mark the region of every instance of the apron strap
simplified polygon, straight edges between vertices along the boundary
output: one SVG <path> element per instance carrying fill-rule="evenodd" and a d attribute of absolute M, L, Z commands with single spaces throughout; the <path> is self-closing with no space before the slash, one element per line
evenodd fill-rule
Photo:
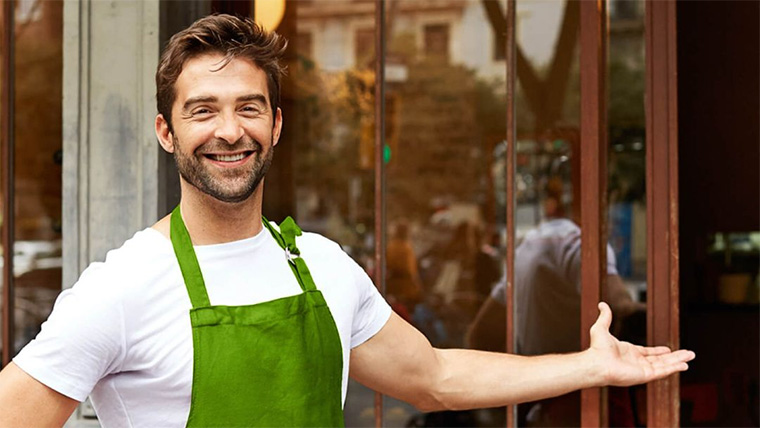
<path fill-rule="evenodd" d="M 316 286 L 305 262 L 300 256 L 300 251 L 296 245 L 296 237 L 302 235 L 302 231 L 291 217 L 289 216 L 279 225 L 279 231 L 262 215 L 263 224 L 270 232 L 279 246 L 285 250 L 285 254 L 289 265 L 303 291 L 312 291 L 316 290 Z"/>
<path fill-rule="evenodd" d="M 181 215 L 179 205 L 172 211 L 170 225 L 170 237 L 188 292 L 193 308 L 204 307 L 210 306 L 210 301 L 206 289 L 205 284 L 190 237 Z"/>

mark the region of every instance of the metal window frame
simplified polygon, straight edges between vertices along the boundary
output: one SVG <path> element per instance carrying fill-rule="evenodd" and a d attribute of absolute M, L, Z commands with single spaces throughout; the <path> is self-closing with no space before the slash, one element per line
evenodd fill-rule
<path fill-rule="evenodd" d="M 375 193 L 374 198 L 375 205 L 374 232 L 375 238 L 374 247 L 374 280 L 382 295 L 386 295 L 385 272 L 386 228 L 385 221 L 386 217 L 385 210 L 385 172 L 384 157 L 385 135 L 385 41 L 386 34 L 385 9 L 385 0 L 375 0 L 374 4 L 375 8 L 374 16 L 375 24 L 375 56 L 374 67 L 375 71 L 374 104 L 375 127 L 374 134 L 374 176 L 375 182 L 374 189 Z M 375 392 L 374 402 L 375 416 L 375 426 L 379 428 L 383 427 L 383 394 Z"/>
<path fill-rule="evenodd" d="M 649 346 L 664 345 L 676 350 L 679 346 L 679 312 L 678 175 L 677 62 L 676 29 L 676 1 L 672 0 L 646 1 L 645 23 L 646 63 L 646 140 L 647 246 L 647 280 L 648 286 L 647 311 L 647 336 Z M 680 419 L 679 375 L 674 375 L 647 385 L 647 426 L 679 426 Z"/>
<path fill-rule="evenodd" d="M 581 241 L 581 311 L 580 324 L 581 350 L 590 347 L 590 330 L 598 315 L 597 305 L 606 290 L 607 194 L 607 129 L 606 75 L 607 21 L 606 0 L 580 1 L 580 44 L 581 132 L 580 155 Z M 581 391 L 581 427 L 607 426 L 605 390 L 601 388 L 592 388 Z"/>
<path fill-rule="evenodd" d="M 3 1 L 2 12 L 2 69 L 2 77 L 0 101 L 0 164 L 0 180 L 2 184 L 2 214 L 4 220 L 1 227 L 0 236 L 3 252 L 2 287 L 2 366 L 8 365 L 15 353 L 14 344 L 14 291 L 13 278 L 14 204 L 15 197 L 13 176 L 14 172 L 14 125 L 13 107 L 14 101 L 14 23 L 15 0 Z"/>
<path fill-rule="evenodd" d="M 516 139 L 515 86 L 517 77 L 516 64 L 516 0 L 507 0 L 506 17 L 507 31 L 505 35 L 505 58 L 507 109 L 506 114 L 507 148 L 505 153 L 506 173 L 506 185 L 505 189 L 507 193 L 506 204 L 506 293 L 506 353 L 515 353 L 514 311 L 515 313 L 514 282 L 515 234 L 516 186 L 515 182 L 516 168 Z M 508 405 L 506 411 L 506 424 L 508 428 L 517 427 L 517 416 L 516 405 Z"/>

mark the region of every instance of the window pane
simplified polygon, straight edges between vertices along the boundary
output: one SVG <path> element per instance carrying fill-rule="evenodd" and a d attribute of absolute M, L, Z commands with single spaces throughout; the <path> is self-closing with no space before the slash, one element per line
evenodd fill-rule
<path fill-rule="evenodd" d="M 15 51 L 15 95 L 14 118 L 15 140 L 12 147 L 15 152 L 14 190 L 15 195 L 14 289 L 15 295 L 15 347 L 16 353 L 38 333 L 41 324 L 48 316 L 62 283 L 61 232 L 62 99 L 62 20 L 63 2 L 51 1 L 20 0 L 16 2 Z"/>
<path fill-rule="evenodd" d="M 288 58 L 288 75 L 283 83 L 283 98 L 284 132 L 270 174 L 275 173 L 277 178 L 268 178 L 263 212 L 274 220 L 282 220 L 276 215 L 293 215 L 302 229 L 319 233 L 341 244 L 344 250 L 370 274 L 374 274 L 375 217 L 374 206 L 374 57 L 374 2 L 338 2 L 331 0 L 314 0 L 308 2 L 288 1 L 285 17 L 277 31 L 290 38 L 290 54 L 298 53 Z M 346 426 L 374 426 L 374 392 L 349 379 L 349 387 L 344 410 Z M 293 197 L 283 198 L 289 191 Z"/>
<path fill-rule="evenodd" d="M 645 94 L 645 77 L 644 0 L 608 0 L 608 62 L 607 66 L 609 95 L 608 104 L 609 157 L 608 166 L 608 222 L 609 242 L 613 250 L 617 275 L 609 276 L 606 295 L 614 314 L 613 333 L 623 340 L 642 345 L 646 345 L 646 278 L 647 274 L 646 247 L 646 167 L 644 98 Z M 646 386 L 627 388 L 609 388 L 609 426 L 646 426 Z"/>
<path fill-rule="evenodd" d="M 499 12 L 490 20 L 484 2 L 466 1 L 447 1 L 444 8 L 438 1 L 399 1 L 387 2 L 386 115 L 386 205 L 388 232 L 386 257 L 387 297 L 395 311 L 420 330 L 435 347 L 454 348 L 481 345 L 467 340 L 467 333 L 503 271 L 505 222 L 505 163 L 506 109 L 505 60 L 495 60 L 492 54 L 496 36 L 501 37 L 506 2 L 497 2 Z M 406 404 L 385 398 L 384 421 L 389 426 L 502 426 L 506 423 L 503 409 L 421 414 Z M 506 319 L 502 316 L 495 327 L 503 327 Z"/>
<path fill-rule="evenodd" d="M 581 243 L 579 194 L 580 190 L 580 82 L 578 38 L 579 30 L 579 2 L 517 0 L 516 24 L 517 54 L 516 131 L 516 183 L 514 300 L 516 352 L 526 355 L 580 351 Z M 580 392 L 517 406 L 518 426 L 578 426 L 580 422 Z"/>

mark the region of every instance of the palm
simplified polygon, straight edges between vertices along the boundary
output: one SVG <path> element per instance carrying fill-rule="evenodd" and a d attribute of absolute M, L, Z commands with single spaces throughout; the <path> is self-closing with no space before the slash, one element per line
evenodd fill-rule
<path fill-rule="evenodd" d="M 694 353 L 690 351 L 680 350 L 673 352 L 668 348 L 663 346 L 655 347 L 644 347 L 620 341 L 609 333 L 609 328 L 612 318 L 610 308 L 604 303 L 600 303 L 599 307 L 601 312 L 598 319 L 591 329 L 591 346 L 589 351 L 594 352 L 605 371 L 606 384 L 620 386 L 628 386 L 643 383 L 662 378 L 679 371 L 685 371 L 688 367 L 687 362 L 694 358 Z"/>

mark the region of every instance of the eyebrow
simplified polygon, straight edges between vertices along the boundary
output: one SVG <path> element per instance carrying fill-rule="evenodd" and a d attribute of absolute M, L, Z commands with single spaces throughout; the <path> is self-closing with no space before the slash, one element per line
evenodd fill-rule
<path fill-rule="evenodd" d="M 242 96 L 237 98 L 238 103 L 239 102 L 259 102 L 262 104 L 266 105 L 267 101 L 266 97 L 262 94 L 250 94 L 248 95 Z"/>
<path fill-rule="evenodd" d="M 192 105 L 200 103 L 212 103 L 218 101 L 218 98 L 214 96 L 195 96 L 197 97 L 192 97 L 186 100 L 183 106 L 182 110 L 187 111 Z"/>
<path fill-rule="evenodd" d="M 200 103 L 213 103 L 218 101 L 218 98 L 214 96 L 205 96 L 201 95 L 203 96 L 198 96 L 187 99 L 183 105 L 183 111 L 188 110 L 192 105 Z M 236 101 L 239 102 L 259 102 L 265 105 L 267 104 L 267 100 L 265 96 L 261 94 L 249 94 L 237 98 Z"/>

